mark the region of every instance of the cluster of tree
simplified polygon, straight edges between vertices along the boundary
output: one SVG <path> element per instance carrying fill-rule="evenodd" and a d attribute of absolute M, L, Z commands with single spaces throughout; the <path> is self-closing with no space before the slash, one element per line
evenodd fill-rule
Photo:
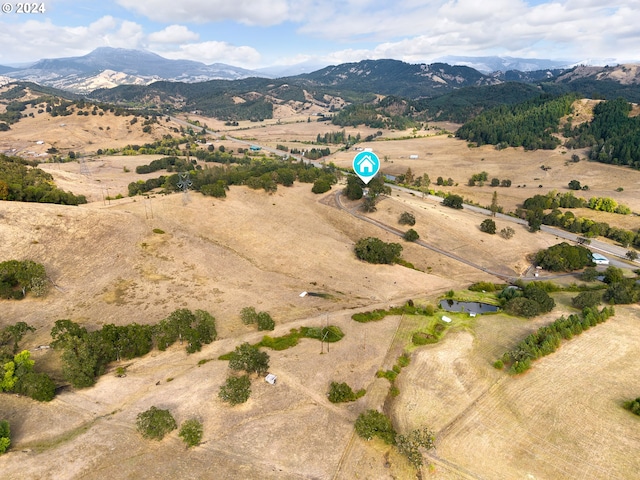
<path fill-rule="evenodd" d="M 513 147 L 523 147 L 527 150 L 544 149 L 554 149 L 561 142 L 551 134 L 557 132 L 560 118 L 571 113 L 573 103 L 577 97 L 572 94 L 557 96 L 542 94 L 540 96 L 515 105 L 502 105 L 490 110 L 485 111 L 470 121 L 464 124 L 456 133 L 457 137 L 473 142 L 479 146 L 487 144 L 496 145 L 507 145 Z"/>
<path fill-rule="evenodd" d="M 342 126 L 352 126 L 365 125 L 371 128 L 405 130 L 409 128 L 413 128 L 420 127 L 420 124 L 408 116 L 391 114 L 384 106 L 369 104 L 364 104 L 361 103 L 349 105 L 332 117 L 332 124 Z"/>
<path fill-rule="evenodd" d="M 446 180 L 442 177 L 438 176 L 436 181 L 436 185 L 441 186 L 453 186 L 454 184 L 454 180 L 451 178 L 446 179 Z"/>
<path fill-rule="evenodd" d="M 576 196 L 571 192 L 560 193 L 552 191 L 544 195 L 536 195 L 526 199 L 523 203 L 523 208 L 529 210 L 543 210 L 563 208 L 587 208 L 598 211 L 603 211 L 611 213 L 626 214 L 632 213 L 630 208 L 625 205 L 617 203 L 614 199 L 607 197 L 593 197 L 588 200 Z"/>
<path fill-rule="evenodd" d="M 204 310 L 191 311 L 187 309 L 178 309 L 155 325 L 141 325 L 136 323 L 120 326 L 109 324 L 105 325 L 99 330 L 91 331 L 68 319 L 56 321 L 51 333 L 53 347 L 62 351 L 63 375 L 74 387 L 79 388 L 92 386 L 98 377 L 104 373 L 107 365 L 111 362 L 138 357 L 147 354 L 154 346 L 163 351 L 177 341 L 186 342 L 186 352 L 191 353 L 201 350 L 202 346 L 215 340 L 217 336 L 214 317 Z"/>
<path fill-rule="evenodd" d="M 277 185 L 292 186 L 295 180 L 305 183 L 313 183 L 319 178 L 327 175 L 336 176 L 332 183 L 337 181 L 337 169 L 332 165 L 317 168 L 304 162 L 286 161 L 262 157 L 256 160 L 245 156 L 245 159 L 238 159 L 239 164 L 220 166 L 190 171 L 193 189 L 207 195 L 222 196 L 229 185 L 245 185 L 254 189 L 262 189 L 271 193 L 277 191 Z M 175 174 L 145 181 L 131 182 L 128 187 L 130 196 L 144 193 L 156 188 L 161 188 L 166 192 L 173 192 L 178 191 L 179 176 Z"/>
<path fill-rule="evenodd" d="M 347 383 L 343 382 L 340 383 L 336 382 L 331 382 L 329 391 L 328 396 L 329 401 L 333 403 L 337 403 L 352 402 L 360 398 L 366 394 L 366 389 L 361 389 L 356 392 L 355 393 L 352 389 Z"/>
<path fill-rule="evenodd" d="M 505 311 L 512 315 L 530 318 L 542 314 L 550 312 L 555 306 L 555 302 L 541 285 L 535 282 L 531 282 L 523 288 L 506 287 L 497 295 Z"/>
<path fill-rule="evenodd" d="M 0 263 L 0 298 L 7 299 L 23 299 L 29 291 L 35 296 L 40 297 L 46 295 L 49 286 L 44 266 L 38 263 L 28 260 L 19 261 L 15 260 L 9 260 Z"/>
<path fill-rule="evenodd" d="M 396 446 L 401 454 L 403 454 L 412 465 L 418 469 L 423 465 L 423 459 L 420 449 L 430 450 L 435 448 L 435 435 L 430 429 L 426 428 L 413 430 L 406 435 L 397 434 L 389 418 L 383 414 L 375 410 L 367 410 L 359 415 L 355 424 L 355 431 L 363 439 L 370 440 L 374 437 L 378 437 L 387 444 Z"/>
<path fill-rule="evenodd" d="M 604 236 L 618 242 L 624 247 L 632 245 L 640 247 L 640 231 L 636 232 L 614 227 L 610 227 L 608 223 L 604 222 L 599 222 L 583 217 L 576 217 L 572 212 L 568 211 L 563 212 L 556 208 L 545 215 L 544 210 L 535 205 L 532 209 L 524 211 L 519 209 L 517 213 L 527 218 L 531 232 L 539 230 L 542 224 L 561 228 L 570 232 L 590 237 Z M 582 200 L 574 198 L 569 192 L 560 196 L 563 205 L 576 205 L 575 201 Z M 549 197 L 540 195 L 532 198 L 545 200 Z M 533 204 L 525 202 L 530 207 Z M 553 204 L 557 204 L 554 199 Z"/>
<path fill-rule="evenodd" d="M 604 163 L 619 165 L 626 165 L 636 168 L 640 168 L 640 116 L 629 117 L 632 107 L 625 99 L 619 98 L 618 99 L 602 102 L 595 106 L 593 111 L 594 115 L 593 119 L 574 128 L 565 128 L 565 136 L 570 137 L 565 144 L 568 148 L 576 148 L 591 147 L 589 154 L 589 159 Z"/>
<path fill-rule="evenodd" d="M 177 428 L 177 424 L 173 416 L 169 410 L 159 408 L 152 406 L 147 410 L 138 414 L 136 420 L 136 427 L 139 433 L 146 439 L 161 440 L 169 433 Z"/>
<path fill-rule="evenodd" d="M 387 243 L 375 237 L 367 237 L 359 240 L 355 245 L 354 250 L 357 257 L 358 258 L 369 263 L 380 264 L 395 264 L 400 257 L 403 247 L 397 243 Z"/>
<path fill-rule="evenodd" d="M 549 271 L 572 271 L 581 269 L 587 266 L 593 266 L 592 254 L 590 250 L 580 245 L 571 245 L 565 242 L 562 242 L 545 249 L 538 251 L 535 257 L 535 264 Z"/>
<path fill-rule="evenodd" d="M 11 444 L 10 426 L 7 420 L 0 420 L 0 456 L 7 451 Z"/>
<path fill-rule="evenodd" d="M 150 154 L 173 156 L 180 155 L 179 145 L 184 143 L 191 142 L 195 144 L 197 140 L 196 135 L 191 128 L 186 132 L 183 128 L 181 136 L 175 137 L 169 134 L 165 134 L 162 138 L 154 142 L 148 143 L 141 145 L 134 144 L 125 146 L 120 152 L 124 155 L 152 155 Z M 97 151 L 98 154 L 106 153 L 111 154 L 118 152 L 118 149 L 110 149 L 106 152 Z"/>
<path fill-rule="evenodd" d="M 331 154 L 330 148 L 326 147 L 328 148 L 312 148 L 308 150 L 305 151 L 303 155 L 304 157 L 312 160 L 316 160 L 325 156 L 327 156 Z"/>
<path fill-rule="evenodd" d="M 496 367 L 509 366 L 512 373 L 521 373 L 529 369 L 532 361 L 555 352 L 563 339 L 567 340 L 598 324 L 603 322 L 615 314 L 613 307 L 604 307 L 600 312 L 595 308 L 586 307 L 581 314 L 573 314 L 566 318 L 562 316 L 551 324 L 542 327 L 522 340 L 514 349 L 505 353 L 502 358 L 495 363 Z"/>
<path fill-rule="evenodd" d="M 384 180 L 381 176 L 377 176 L 369 181 L 367 185 L 368 189 L 361 208 L 366 212 L 373 212 L 377 210 L 377 204 L 381 199 L 383 195 L 390 195 L 391 191 L 391 188 L 385 184 Z"/>
<path fill-rule="evenodd" d="M 267 373 L 269 366 L 269 357 L 267 353 L 260 351 L 258 347 L 245 342 L 237 347 L 232 353 L 225 357 L 229 359 L 229 368 L 237 374 L 228 376 L 225 384 L 220 387 L 219 396 L 222 400 L 232 405 L 236 405 L 245 402 L 249 399 L 251 391 L 250 389 L 251 383 L 249 375 L 255 373 L 261 375 Z M 244 372 L 241 376 L 238 372 Z"/>
<path fill-rule="evenodd" d="M 35 361 L 30 358 L 30 351 L 24 350 L 14 354 L 12 358 L 5 355 L 0 360 L 0 392 L 11 392 L 27 396 L 39 401 L 49 401 L 53 399 L 55 395 L 55 384 L 51 378 L 45 373 L 39 373 L 34 371 Z"/>
<path fill-rule="evenodd" d="M 481 172 L 476 174 L 474 174 L 469 178 L 468 182 L 468 186 L 477 186 L 475 185 L 483 186 L 484 184 L 488 179 L 488 174 L 485 170 Z"/>
<path fill-rule="evenodd" d="M 175 171 L 190 170 L 192 167 L 191 163 L 183 159 L 173 156 L 151 161 L 149 165 L 141 165 L 136 167 L 136 174 L 146 174 L 161 170 L 166 170 L 169 172 Z"/>
<path fill-rule="evenodd" d="M 18 157 L 10 157 L 0 154 L 0 200 L 46 203 L 52 203 L 66 205 L 75 205 L 87 203 L 85 196 L 81 195 L 76 196 L 70 192 L 66 192 L 55 187 L 52 175 L 38 168 L 28 168 L 29 163 Z"/>
<path fill-rule="evenodd" d="M 602 297 L 605 302 L 612 304 L 629 304 L 638 302 L 640 299 L 640 286 L 635 278 L 625 278 L 623 270 L 614 266 L 609 266 L 605 271 L 603 277 L 603 281 L 608 285 Z"/>
<path fill-rule="evenodd" d="M 334 132 L 328 132 L 323 135 L 318 134 L 316 139 L 316 143 L 325 144 L 345 144 L 349 146 L 353 145 L 361 141 L 361 137 L 359 132 L 355 137 L 346 133 L 344 129 L 343 130 Z"/>
<path fill-rule="evenodd" d="M 240 317 L 242 321 L 245 325 L 251 325 L 256 324 L 259 331 L 270 330 L 274 330 L 275 326 L 275 323 L 271 316 L 268 312 L 257 312 L 254 307 L 244 307 L 240 313 Z"/>
<path fill-rule="evenodd" d="M 22 117 L 22 113 L 26 108 L 25 102 L 12 102 L 5 106 L 5 111 L 2 113 L 0 113 L 0 121 L 5 122 L 3 123 L 8 126 L 6 128 L 8 131 L 10 125 L 18 122 Z"/>

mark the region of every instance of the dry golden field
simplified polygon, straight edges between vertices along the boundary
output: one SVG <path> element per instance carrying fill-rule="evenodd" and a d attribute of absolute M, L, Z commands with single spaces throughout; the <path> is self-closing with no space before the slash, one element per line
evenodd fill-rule
<path fill-rule="evenodd" d="M 333 191 L 314 196 L 308 183 L 281 188 L 274 194 L 233 186 L 225 199 L 179 194 L 126 198 L 128 182 L 158 175 L 135 175 L 135 166 L 148 163 L 158 156 L 99 156 L 88 161 L 89 175 L 83 173 L 78 162 L 43 166 L 63 189 L 86 195 L 91 203 L 78 207 L 0 202 L 0 261 L 27 258 L 44 264 L 55 286 L 47 297 L 0 302 L 0 327 L 23 320 L 38 329 L 23 339 L 37 363 L 61 381 L 58 352 L 34 349 L 50 342 L 49 332 L 56 319 L 68 318 L 91 329 L 105 324 L 156 323 L 177 308 L 204 309 L 215 315 L 219 339 L 190 356 L 179 345 L 113 366 L 92 389 L 64 389 L 50 404 L 5 394 L 0 395 L 0 417 L 10 420 L 13 446 L 0 460 L 0 477 L 63 479 L 205 479 L 413 479 L 417 474 L 395 450 L 377 441 L 366 442 L 354 435 L 353 424 L 359 413 L 371 408 L 388 412 L 399 432 L 428 425 L 437 433 L 437 449 L 426 455 L 422 479 L 633 479 L 640 470 L 638 420 L 620 406 L 625 399 L 639 396 L 640 307 L 616 307 L 617 316 L 564 344 L 556 353 L 536 362 L 529 372 L 516 378 L 493 368 L 492 362 L 527 334 L 570 310 L 569 293 L 557 295 L 558 309 L 534 320 L 519 320 L 501 314 L 457 321 L 440 343 L 416 348 L 410 342 L 411 333 L 424 326 L 425 318 L 396 316 L 363 325 L 350 319 L 354 312 L 400 304 L 408 299 L 433 303 L 445 292 L 495 277 L 399 238 L 338 208 Z M 511 178 L 513 187 L 497 189 L 500 204 L 510 211 L 527 196 L 564 188 L 573 177 L 590 186 L 589 195 L 610 195 L 640 212 L 640 172 L 588 162 L 566 163 L 572 152 L 524 152 L 512 149 L 468 148 L 465 143 L 430 130 L 425 138 L 366 143 L 383 159 L 386 173 L 404 173 L 409 166 L 417 175 L 452 177 L 459 185 L 445 188 L 489 205 L 493 188 L 464 186 L 469 176 L 486 169 L 490 177 Z M 479 232 L 482 215 L 448 209 L 416 195 L 393 192 L 370 217 L 397 229 L 400 212 L 412 211 L 421 239 L 491 270 L 518 276 L 531 266 L 527 256 L 558 241 L 554 235 L 530 233 L 520 226 L 511 241 Z M 254 376 L 250 401 L 233 408 L 220 401 L 217 394 L 228 372 L 227 362 L 217 359 L 244 341 L 259 342 L 263 333 L 242 324 L 238 312 L 247 305 L 270 313 L 277 323 L 273 337 L 300 326 L 339 325 L 346 338 L 328 347 L 308 338 L 287 351 L 269 351 L 271 371 L 279 376 L 275 387 Z M 227 128 L 230 135 L 270 146 L 286 142 L 292 147 L 338 127 L 306 121 L 304 117 Z M 171 410 L 178 423 L 197 417 L 204 425 L 203 444 L 187 450 L 175 431 L 159 442 L 144 440 L 135 430 L 136 415 L 153 405 Z M 417 267 L 370 265 L 357 260 L 352 252 L 355 241 L 368 235 L 403 244 L 403 257 Z M 0 149 L 20 147 L 28 132 L 16 128 L 43 122 L 33 139 L 44 138 L 50 130 L 38 115 L 0 134 Z M 355 389 L 366 388 L 368 394 L 352 404 L 332 404 L 325 397 L 331 381 L 346 382 Z M 79 137 L 75 151 L 110 147 L 108 137 L 85 144 L 84 127 L 65 118 L 74 135 L 51 134 L 52 142 Z M 374 373 L 391 368 L 405 350 L 412 359 L 396 380 L 400 395 L 389 397 L 389 382 Z M 600 214 L 610 223 L 638 229 L 638 217 Z M 348 167 L 355 152 L 338 152 L 329 160 Z M 127 377 L 116 378 L 115 367 L 127 366 Z M 214 143 L 234 149 L 241 145 L 225 139 Z M 225 127 L 210 119 L 199 119 L 213 129 Z M 384 132 L 383 137 L 401 137 L 412 132 Z M 298 296 L 303 291 L 323 293 L 325 297 Z M 123 144 L 149 141 L 133 136 Z M 342 200 L 349 210 L 359 205 Z M 107 201 L 119 193 L 125 198 Z"/>

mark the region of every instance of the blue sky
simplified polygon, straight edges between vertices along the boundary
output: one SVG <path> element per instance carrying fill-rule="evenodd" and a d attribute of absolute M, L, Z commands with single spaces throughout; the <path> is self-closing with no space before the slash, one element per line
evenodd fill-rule
<path fill-rule="evenodd" d="M 5 65 L 35 61 L 40 59 L 83 55 L 100 46 L 145 49 L 169 58 L 180 58 L 252 68 L 308 62 L 315 65 L 335 64 L 366 59 L 393 58 L 413 63 L 428 62 L 446 55 L 477 56 L 495 55 L 599 63 L 640 62 L 640 0 L 613 2 L 606 0 L 232 0 L 113 0 L 91 1 L 51 0 L 36 3 L 44 5 L 45 13 L 16 13 L 18 1 L 0 0 L 12 7 L 13 12 L 0 14 L 0 64 Z"/>

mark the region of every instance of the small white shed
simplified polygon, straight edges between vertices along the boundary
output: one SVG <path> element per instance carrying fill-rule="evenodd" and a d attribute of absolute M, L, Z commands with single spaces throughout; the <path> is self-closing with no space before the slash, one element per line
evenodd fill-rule
<path fill-rule="evenodd" d="M 265 380 L 266 382 L 270 384 L 275 385 L 277 380 L 277 376 L 271 373 L 270 373 L 266 375 Z"/>

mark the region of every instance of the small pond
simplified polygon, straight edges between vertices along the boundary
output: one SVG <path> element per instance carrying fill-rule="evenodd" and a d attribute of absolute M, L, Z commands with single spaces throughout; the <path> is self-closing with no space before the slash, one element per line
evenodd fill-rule
<path fill-rule="evenodd" d="M 499 308 L 497 306 L 479 302 L 467 302 L 448 299 L 444 299 L 440 301 L 440 306 L 445 310 L 451 312 L 462 312 L 479 314 L 497 312 Z"/>

